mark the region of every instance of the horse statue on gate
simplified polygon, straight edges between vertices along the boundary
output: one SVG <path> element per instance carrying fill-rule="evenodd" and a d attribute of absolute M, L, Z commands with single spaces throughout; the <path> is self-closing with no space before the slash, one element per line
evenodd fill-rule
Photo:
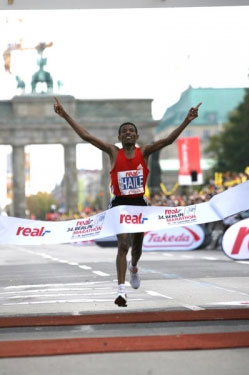
<path fill-rule="evenodd" d="M 26 86 L 24 80 L 23 80 L 18 76 L 16 76 L 17 88 L 22 94 L 25 92 L 25 88 Z"/>
<path fill-rule="evenodd" d="M 31 85 L 32 89 L 32 93 L 36 93 L 36 85 L 39 83 L 46 83 L 48 92 L 52 92 L 53 90 L 53 81 L 52 77 L 50 73 L 44 70 L 44 67 L 47 63 L 47 58 L 43 58 L 43 52 L 47 47 L 51 47 L 53 44 L 52 42 L 48 44 L 42 43 L 40 43 L 36 48 L 40 56 L 37 63 L 39 67 L 39 70 L 33 74 L 32 79 Z"/>

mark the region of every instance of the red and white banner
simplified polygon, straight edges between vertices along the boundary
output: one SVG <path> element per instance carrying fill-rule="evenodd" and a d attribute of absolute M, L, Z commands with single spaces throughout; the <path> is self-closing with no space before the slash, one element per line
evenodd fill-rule
<path fill-rule="evenodd" d="M 238 260 L 244 260 L 249 259 L 249 219 L 244 219 L 246 220 L 242 220 L 228 228 L 223 237 L 222 243 L 222 247 L 225 254 L 231 258 Z"/>
<path fill-rule="evenodd" d="M 179 170 L 178 179 L 179 185 L 197 185 L 203 183 L 203 179 L 200 162 L 201 158 L 200 147 L 200 142 L 199 137 L 182 137 L 177 140 L 178 156 L 180 165 Z"/>
<path fill-rule="evenodd" d="M 249 181 L 243 183 L 214 196 L 209 202 L 201 203 L 188 206 L 171 207 L 159 206 L 118 206 L 86 218 L 57 222 L 29 220 L 12 217 L 0 216 L 0 244 L 40 245 L 43 244 L 54 244 L 86 241 L 108 237 L 121 233 L 132 233 L 164 230 L 168 227 L 177 227 L 210 222 L 218 221 L 242 211 L 249 209 Z"/>
<path fill-rule="evenodd" d="M 190 226 L 185 226 L 169 228 L 165 228 L 164 230 L 156 231 L 152 231 L 146 232 L 144 236 L 143 247 L 143 251 L 172 250 L 177 251 L 189 250 L 193 250 L 199 248 L 203 243 L 205 238 L 205 234 L 203 228 L 199 225 L 192 225 Z"/>

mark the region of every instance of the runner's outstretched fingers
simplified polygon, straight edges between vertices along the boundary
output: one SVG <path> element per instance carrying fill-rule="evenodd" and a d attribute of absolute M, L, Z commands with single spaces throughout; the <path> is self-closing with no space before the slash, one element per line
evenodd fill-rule
<path fill-rule="evenodd" d="M 198 109 L 202 103 L 201 101 L 195 108 L 196 109 Z"/>

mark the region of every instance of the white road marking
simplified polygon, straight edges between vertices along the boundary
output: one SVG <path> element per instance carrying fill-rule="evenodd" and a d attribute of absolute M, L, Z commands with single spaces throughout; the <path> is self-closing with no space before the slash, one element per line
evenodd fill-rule
<path fill-rule="evenodd" d="M 85 286 L 97 284 L 102 284 L 102 281 L 93 281 L 91 282 L 72 283 L 58 283 L 40 284 L 28 284 L 13 286 L 9 286 L 2 288 L 5 289 L 5 290 L 8 289 L 8 290 L 13 289 L 32 288 L 43 287 L 55 286 L 59 286 L 59 287 L 64 285 L 69 286 L 81 286 L 85 285 Z"/>
<path fill-rule="evenodd" d="M 245 264 L 247 264 L 248 266 L 249 262 L 249 261 L 236 261 L 236 263 Z"/>
<path fill-rule="evenodd" d="M 172 300 L 173 298 L 157 292 L 153 291 L 146 291 L 149 295 L 157 297 L 162 297 L 167 299 L 171 299 Z M 193 305 L 184 305 L 182 306 L 188 309 L 196 311 L 201 310 L 205 310 L 205 309 L 199 306 Z"/>
<path fill-rule="evenodd" d="M 194 311 L 204 310 L 206 309 L 196 305 L 184 305 L 182 306 L 186 308 Z"/>
<path fill-rule="evenodd" d="M 46 297 L 57 297 L 64 296 L 62 297 L 68 296 L 66 297 L 73 296 L 99 296 L 104 294 L 102 293 L 96 293 L 92 292 L 90 293 L 58 293 L 54 294 L 46 293 Z M 37 298 L 41 297 L 41 294 L 33 294 L 31 295 L 22 295 L 16 296 L 18 295 L 12 296 L 8 296 L 7 298 L 9 299 L 18 299 L 33 298 Z M 116 294 L 116 292 L 108 292 L 108 294 L 112 295 Z M 0 301 L 2 299 L 7 299 L 5 298 L 7 297 L 0 297 Z"/>
<path fill-rule="evenodd" d="M 112 302 L 113 304 L 113 299 L 92 299 L 88 298 L 90 299 L 81 299 L 63 300 L 50 300 L 38 301 L 34 301 L 15 303 L 9 303 L 3 304 L 3 306 L 18 305 L 23 305 L 42 304 L 49 304 L 68 303 L 82 303 L 101 302 Z"/>
<path fill-rule="evenodd" d="M 202 259 L 209 260 L 218 260 L 218 258 L 212 257 L 211 257 L 205 256 L 207 257 L 202 257 Z"/>
<path fill-rule="evenodd" d="M 78 267 L 85 270 L 89 270 L 93 268 L 85 265 L 79 265 Z"/>
<path fill-rule="evenodd" d="M 78 266 L 80 265 L 76 262 L 69 262 L 68 260 L 68 264 L 74 266 Z"/>
<path fill-rule="evenodd" d="M 98 275 L 100 276 L 107 277 L 105 276 L 110 276 L 110 274 L 105 273 L 101 271 L 92 271 L 93 273 Z"/>
<path fill-rule="evenodd" d="M 173 299 L 173 298 L 157 292 L 153 291 L 146 291 L 146 293 L 152 296 L 158 297 L 162 297 L 168 299 Z"/>
<path fill-rule="evenodd" d="M 229 302 L 221 302 L 209 303 L 206 305 L 219 305 L 234 306 L 242 306 L 240 305 L 248 306 L 249 308 L 249 301 L 231 301 Z"/>
<path fill-rule="evenodd" d="M 85 298 L 81 299 L 77 299 L 65 300 L 67 299 L 61 300 L 53 300 L 33 301 L 26 302 L 12 303 L 7 303 L 1 305 L 3 306 L 24 305 L 41 304 L 50 304 L 69 303 L 84 303 L 103 302 L 109 302 L 113 303 L 113 298 L 102 298 L 98 299 L 88 298 Z M 140 298 L 129 298 L 129 302 L 140 301 L 144 301 L 144 299 Z"/>
<path fill-rule="evenodd" d="M 48 284 L 26 285 L 8 286 L 10 287 L 0 288 L 0 306 L 30 305 L 68 303 L 89 303 L 94 302 L 96 303 L 109 302 L 113 303 L 116 293 L 116 285 L 111 281 L 96 282 L 75 283 L 59 284 Z M 130 301 L 140 300 L 143 301 L 144 299 L 138 298 L 129 298 Z"/>
<path fill-rule="evenodd" d="M 36 293 L 45 293 L 53 291 L 53 292 L 58 291 L 80 291 L 93 290 L 91 289 L 98 290 L 109 290 L 113 288 L 109 287 L 83 287 L 78 288 L 73 287 L 69 288 L 62 287 L 60 288 L 45 288 L 41 289 L 25 290 L 21 290 L 5 292 L 0 292 L 0 296 L 8 296 L 6 297 L 13 295 L 20 295 L 23 293 L 31 293 L 29 294 Z"/>
<path fill-rule="evenodd" d="M 248 296 L 249 294 L 247 293 L 241 292 L 237 292 L 239 291 L 235 289 L 233 290 L 234 289 L 229 289 L 224 287 L 213 285 L 213 287 L 215 287 L 217 289 L 223 290 L 227 292 L 234 293 L 239 293 L 237 294 Z"/>
<path fill-rule="evenodd" d="M 67 288 L 61 287 L 63 288 L 47 288 L 28 290 L 21 290 L 5 292 L 0 292 L 0 296 L 5 295 L 7 295 L 6 296 L 15 294 L 16 296 L 17 294 L 19 295 L 23 293 L 31 293 L 29 294 L 36 293 L 45 293 L 53 291 L 53 292 L 58 291 L 70 291 L 74 290 L 75 291 L 92 290 L 92 288 L 74 288 L 76 287 L 71 288 Z M 97 289 L 102 289 L 100 288 L 94 288 Z"/>
<path fill-rule="evenodd" d="M 31 250 L 28 250 L 24 249 L 22 250 L 32 254 L 39 255 L 44 258 L 47 259 L 57 262 L 67 264 L 72 266 L 76 266 L 81 269 L 87 270 L 91 270 L 93 268 L 85 265 L 80 265 L 79 263 L 61 259 L 54 257 L 45 253 L 39 252 L 35 252 Z M 99 276 L 106 277 L 111 275 L 101 271 L 96 270 L 98 271 L 91 271 L 95 274 Z"/>

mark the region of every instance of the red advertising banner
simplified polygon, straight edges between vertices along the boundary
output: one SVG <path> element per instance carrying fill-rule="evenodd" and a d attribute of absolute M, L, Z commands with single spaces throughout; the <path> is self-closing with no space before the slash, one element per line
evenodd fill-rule
<path fill-rule="evenodd" d="M 201 158 L 200 147 L 200 141 L 199 137 L 184 137 L 177 140 L 178 153 L 179 163 L 180 165 L 179 170 L 179 174 L 178 179 L 179 185 L 195 185 L 202 184 L 203 182 L 201 167 L 200 162 Z"/>

